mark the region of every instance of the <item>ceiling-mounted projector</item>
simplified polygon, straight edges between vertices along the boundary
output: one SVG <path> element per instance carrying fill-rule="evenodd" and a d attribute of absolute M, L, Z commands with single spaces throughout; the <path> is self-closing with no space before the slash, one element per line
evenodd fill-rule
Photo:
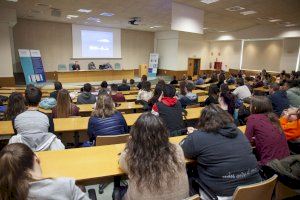
<path fill-rule="evenodd" d="M 130 20 L 128 22 L 129 24 L 134 25 L 139 25 L 141 21 L 141 18 L 139 17 L 134 17 L 130 18 Z"/>

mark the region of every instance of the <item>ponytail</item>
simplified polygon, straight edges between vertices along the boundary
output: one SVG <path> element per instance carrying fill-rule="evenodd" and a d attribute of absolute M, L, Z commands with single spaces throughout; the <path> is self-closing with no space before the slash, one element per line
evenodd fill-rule
<path fill-rule="evenodd" d="M 0 200 L 26 200 L 28 196 L 29 190 L 29 181 L 31 177 L 28 171 L 33 169 L 34 158 L 34 154 L 30 148 L 23 144 L 17 143 L 11 144 L 6 146 L 0 153 Z"/>

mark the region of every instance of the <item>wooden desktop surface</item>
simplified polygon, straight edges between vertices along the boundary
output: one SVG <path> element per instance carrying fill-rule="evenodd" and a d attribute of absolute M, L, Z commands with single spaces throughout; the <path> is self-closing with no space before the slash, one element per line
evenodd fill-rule
<path fill-rule="evenodd" d="M 54 178 L 61 177 L 69 177 L 73 178 L 78 182 L 82 184 L 89 183 L 94 180 L 96 182 L 104 178 L 123 175 L 124 173 L 119 167 L 118 161 L 120 153 L 125 149 L 125 144 L 114 144 L 116 145 L 96 146 L 98 147 L 83 148 L 71 149 L 59 151 L 45 151 L 36 153 L 39 158 L 41 162 L 41 166 L 44 177 Z M 178 144 L 186 137 L 186 135 L 182 136 L 172 137 L 169 139 L 171 143 Z M 246 127 L 239 127 L 243 133 Z M 186 162 L 190 162 L 190 160 L 186 160 Z"/>
<path fill-rule="evenodd" d="M 135 104 L 134 102 L 121 102 L 119 107 L 116 107 L 117 110 L 124 111 L 138 109 L 142 109 L 143 107 L 143 106 L 139 104 Z M 93 104 L 78 104 L 80 114 L 81 113 L 90 113 L 95 109 L 93 109 L 95 105 Z M 39 111 L 44 112 L 42 113 L 48 114 L 52 113 L 52 110 L 47 110 L 40 108 L 39 107 Z"/>
<path fill-rule="evenodd" d="M 55 132 L 58 133 L 63 132 L 82 131 L 86 131 L 88 126 L 89 117 L 77 117 L 75 118 L 58 118 L 54 119 L 54 124 Z M 10 136 L 14 134 L 13 126 L 11 121 L 0 121 L 0 136 Z M 195 108 L 189 108 L 185 110 L 187 110 L 187 114 L 186 119 L 189 120 L 198 119 L 200 115 L 200 113 L 203 108 L 204 107 L 199 107 Z M 128 126 L 132 126 L 135 122 L 137 119 L 142 113 L 133 113 L 131 114 L 125 114 L 123 115 L 126 121 Z"/>

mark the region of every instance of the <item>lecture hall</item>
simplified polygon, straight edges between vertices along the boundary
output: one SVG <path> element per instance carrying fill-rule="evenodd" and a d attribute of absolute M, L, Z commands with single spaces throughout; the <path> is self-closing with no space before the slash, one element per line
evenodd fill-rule
<path fill-rule="evenodd" d="M 0 0 L 0 200 L 300 200 L 300 0 Z"/>

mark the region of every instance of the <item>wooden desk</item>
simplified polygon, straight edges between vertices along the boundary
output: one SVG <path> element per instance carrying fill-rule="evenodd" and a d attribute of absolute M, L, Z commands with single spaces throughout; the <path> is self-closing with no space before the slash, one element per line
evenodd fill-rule
<path fill-rule="evenodd" d="M 138 109 L 142 109 L 143 107 L 143 106 L 139 104 L 135 104 L 134 102 L 121 102 L 119 107 L 116 107 L 117 110 L 122 111 L 134 110 Z M 94 109 L 95 104 L 81 104 L 77 105 L 79 108 L 79 112 L 82 113 L 91 113 Z M 39 112 L 40 111 L 46 114 L 51 114 L 52 112 L 52 110 L 44 110 L 46 109 L 39 108 Z"/>
<path fill-rule="evenodd" d="M 206 83 L 208 84 L 196 85 L 196 89 L 197 88 L 205 90 L 209 88 L 211 84 L 210 83 Z"/>
<path fill-rule="evenodd" d="M 110 145 L 85 148 L 70 149 L 61 151 L 45 151 L 36 153 L 39 158 L 41 162 L 41 167 L 43 172 L 43 176 L 46 177 L 56 178 L 59 177 L 70 177 L 75 179 L 78 183 L 83 184 L 91 184 L 92 182 L 96 183 L 100 181 L 109 177 L 120 176 L 125 173 L 119 168 L 118 160 L 119 162 L 119 154 L 125 149 L 125 144 L 117 144 L 115 145 Z M 185 134 L 184 136 L 180 136 L 169 138 L 170 142 L 175 144 L 179 144 L 186 136 Z M 239 127 L 243 131 L 244 133 L 244 127 Z M 186 160 L 186 162 L 190 162 L 192 160 Z"/>
<path fill-rule="evenodd" d="M 198 96 L 198 103 L 204 103 L 205 101 L 208 97 L 208 95 L 203 95 L 205 96 Z"/>
<path fill-rule="evenodd" d="M 125 100 L 128 101 L 135 101 L 137 99 L 137 95 L 123 95 L 125 96 Z"/>
<path fill-rule="evenodd" d="M 134 77 L 134 71 L 133 69 L 131 70 L 89 70 L 69 71 L 59 71 L 55 72 L 57 75 L 57 80 L 63 83 L 76 82 L 80 81 L 81 82 L 97 82 L 107 80 L 120 80 L 124 78 L 129 79 L 133 79 Z"/>

